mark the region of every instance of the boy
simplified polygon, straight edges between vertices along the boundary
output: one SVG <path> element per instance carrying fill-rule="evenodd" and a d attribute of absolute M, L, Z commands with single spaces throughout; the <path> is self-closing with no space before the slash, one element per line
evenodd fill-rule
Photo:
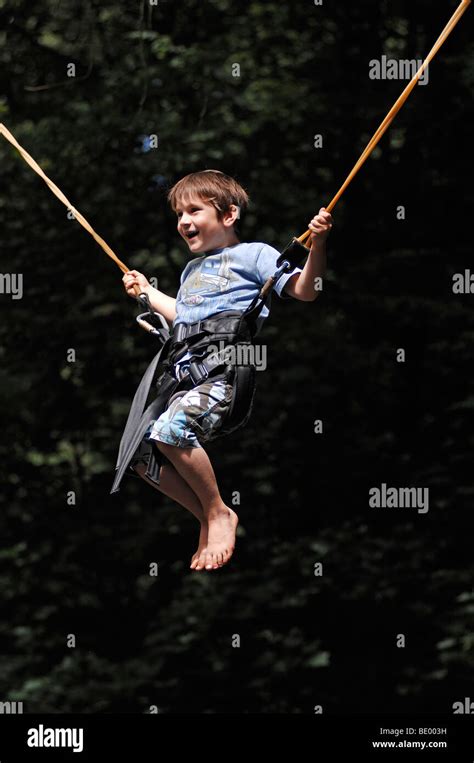
<path fill-rule="evenodd" d="M 188 325 L 226 311 L 244 311 L 268 277 L 275 273 L 280 252 L 263 243 L 240 243 L 238 236 L 238 221 L 248 204 L 247 192 L 234 180 L 218 170 L 206 170 L 185 176 L 169 191 L 168 198 L 178 218 L 177 229 L 194 257 L 186 266 L 181 276 L 181 286 L 175 299 L 152 287 L 144 275 L 135 270 L 126 273 L 122 279 L 127 293 L 133 297 L 136 284 L 147 294 L 151 306 L 175 328 L 180 323 Z M 154 480 L 147 476 L 147 459 L 140 461 L 140 451 L 136 453 L 130 468 L 146 481 L 192 512 L 200 522 L 201 527 L 198 548 L 191 561 L 191 570 L 216 569 L 227 563 L 233 553 L 238 517 L 222 500 L 211 463 L 201 444 L 217 437 L 230 404 L 233 386 L 224 378 L 215 380 L 210 379 L 187 390 L 181 390 L 170 397 L 165 411 L 149 424 L 143 444 L 154 445 L 164 458 L 160 463 L 159 479 Z M 311 231 L 311 251 L 303 268 L 295 268 L 281 277 L 273 287 L 279 296 L 313 302 L 318 294 L 314 287 L 315 279 L 324 275 L 326 264 L 325 242 L 332 226 L 332 216 L 322 208 L 309 224 Z M 172 366 L 175 378 L 180 379 L 189 368 L 189 351 Z M 265 306 L 257 320 L 258 333 L 270 310 Z"/>

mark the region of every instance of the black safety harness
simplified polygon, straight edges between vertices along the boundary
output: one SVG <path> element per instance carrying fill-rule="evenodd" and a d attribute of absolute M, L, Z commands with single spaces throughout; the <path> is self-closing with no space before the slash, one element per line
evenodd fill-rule
<path fill-rule="evenodd" d="M 140 445 L 151 420 L 157 418 L 167 408 L 170 398 L 178 391 L 191 389 L 210 379 L 217 381 L 223 379 L 232 385 L 232 396 L 228 410 L 219 429 L 218 436 L 233 432 L 247 423 L 251 413 L 256 387 L 256 365 L 252 363 L 229 362 L 225 350 L 230 344 L 236 349 L 235 358 L 248 358 L 248 353 L 238 351 L 239 346 L 252 345 L 259 330 L 258 319 L 272 289 L 284 273 L 289 272 L 307 256 L 309 250 L 295 238 L 283 251 L 277 261 L 277 269 L 244 311 L 222 311 L 193 323 L 178 323 L 170 330 L 163 316 L 152 309 L 147 294 L 141 294 L 138 299 L 146 311 L 137 317 L 137 321 L 161 341 L 161 348 L 147 369 L 134 397 L 119 449 L 115 480 L 111 492 L 116 492 L 123 476 Z M 159 484 L 159 471 L 163 457 L 154 443 L 150 443 L 151 449 L 146 476 Z M 156 383 L 156 398 L 144 409 L 159 365 L 163 365 Z M 177 367 L 188 352 L 190 357 Z"/>

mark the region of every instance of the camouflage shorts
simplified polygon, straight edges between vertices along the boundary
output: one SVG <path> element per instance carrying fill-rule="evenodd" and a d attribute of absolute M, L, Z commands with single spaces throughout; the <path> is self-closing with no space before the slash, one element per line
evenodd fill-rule
<path fill-rule="evenodd" d="M 156 440 L 182 448 L 197 447 L 218 437 L 224 419 L 229 409 L 233 389 L 232 385 L 223 380 L 214 381 L 210 380 L 199 385 L 190 390 L 182 390 L 177 392 L 171 397 L 167 408 L 156 420 L 151 422 L 145 435 L 145 441 Z"/>

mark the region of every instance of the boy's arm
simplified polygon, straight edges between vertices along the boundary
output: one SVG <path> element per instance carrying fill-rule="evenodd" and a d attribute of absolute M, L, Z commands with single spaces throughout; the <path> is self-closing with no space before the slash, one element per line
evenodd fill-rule
<path fill-rule="evenodd" d="M 316 215 L 308 226 L 312 232 L 311 238 L 312 243 L 309 255 L 301 273 L 298 273 L 289 278 L 284 287 L 284 292 L 301 301 L 314 301 L 320 293 L 320 289 L 315 289 L 315 279 L 324 277 L 326 270 L 326 240 L 332 227 L 332 216 L 322 208 L 317 216 Z"/>
<path fill-rule="evenodd" d="M 144 289 L 148 296 L 152 308 L 164 316 L 168 323 L 172 323 L 176 316 L 176 299 L 169 296 L 150 285 L 150 286 Z"/>
<path fill-rule="evenodd" d="M 169 296 L 155 288 L 151 285 L 146 277 L 138 271 L 134 270 L 126 272 L 122 279 L 128 296 L 135 297 L 135 288 L 137 287 L 148 296 L 151 307 L 163 316 L 171 324 L 176 316 L 176 299 Z"/>
<path fill-rule="evenodd" d="M 320 290 L 315 289 L 315 278 L 324 277 L 326 270 L 326 247 L 325 242 L 313 243 L 310 253 L 301 273 L 294 274 L 286 283 L 283 290 L 288 294 L 296 299 L 303 301 L 314 301 L 320 293 Z"/>

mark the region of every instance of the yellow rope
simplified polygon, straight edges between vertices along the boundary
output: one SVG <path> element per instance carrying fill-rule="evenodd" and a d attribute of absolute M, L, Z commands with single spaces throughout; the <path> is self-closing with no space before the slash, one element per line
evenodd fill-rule
<path fill-rule="evenodd" d="M 82 214 L 75 209 L 64 194 L 44 172 L 34 159 L 30 155 L 16 140 L 9 130 L 2 124 L 0 124 L 0 133 L 18 150 L 22 157 L 45 182 L 58 199 L 70 210 L 78 221 L 93 237 L 109 257 L 111 257 L 121 270 L 126 273 L 129 269 L 116 255 L 106 242 L 95 231 Z"/>
<path fill-rule="evenodd" d="M 471 0 L 463 0 L 444 29 L 430 52 L 423 63 L 398 99 L 377 130 L 359 159 L 339 190 L 326 208 L 328 212 L 332 211 L 341 196 L 364 163 L 388 128 L 414 88 L 424 71 L 456 25 L 470 4 Z M 297 238 L 302 244 L 312 235 L 309 229 Z"/>

